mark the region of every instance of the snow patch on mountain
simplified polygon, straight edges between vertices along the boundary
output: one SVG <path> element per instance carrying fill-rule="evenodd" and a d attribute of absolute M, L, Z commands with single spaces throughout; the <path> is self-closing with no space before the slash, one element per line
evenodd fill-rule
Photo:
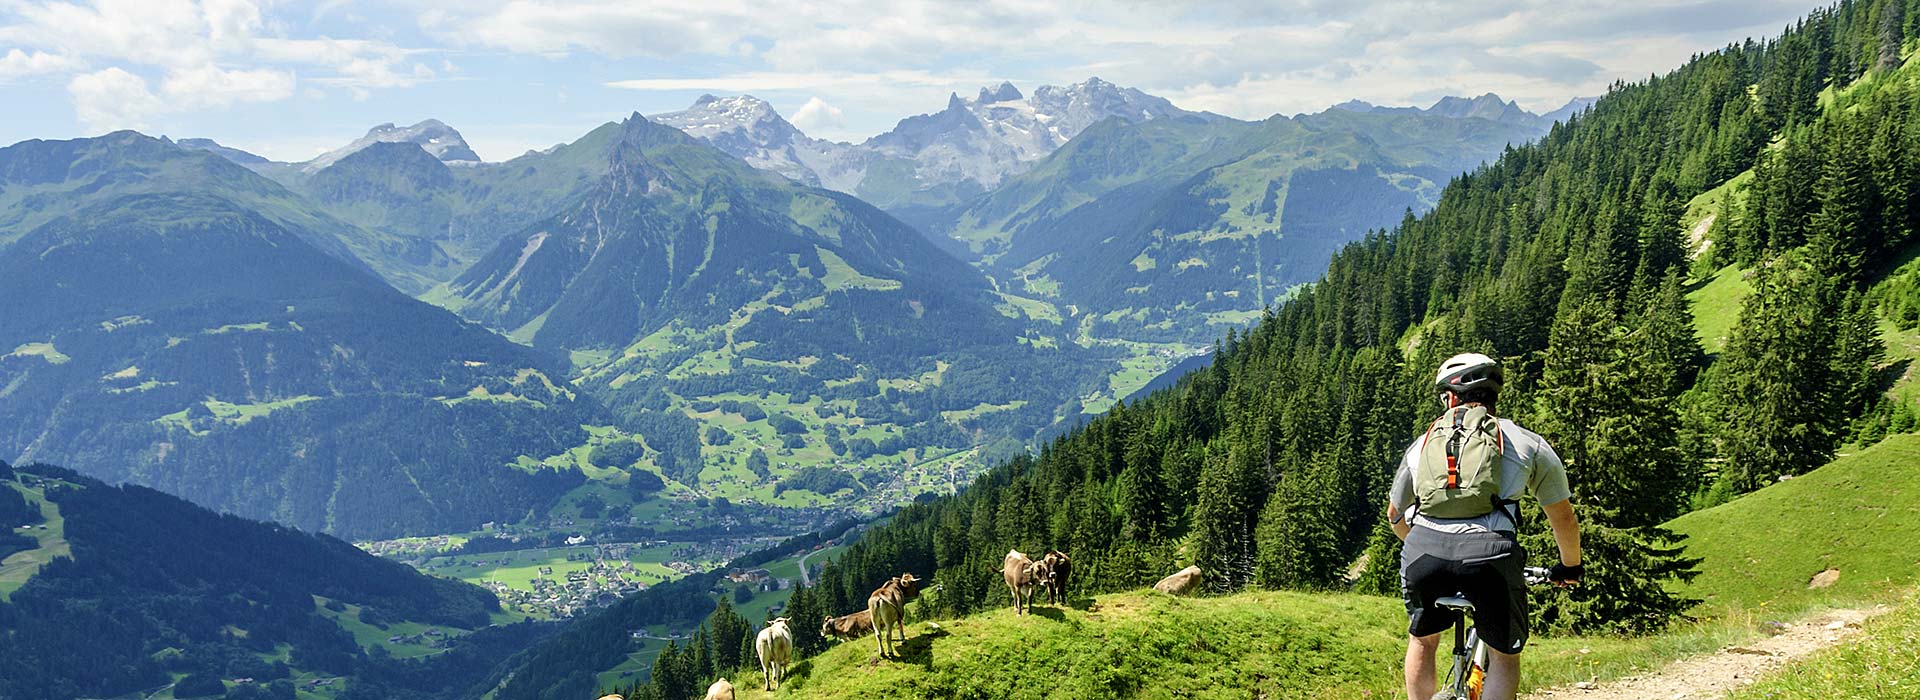
<path fill-rule="evenodd" d="M 468 145 L 458 131 L 435 119 L 428 119 L 407 127 L 399 127 L 391 123 L 375 126 L 362 137 L 346 145 L 301 164 L 301 169 L 309 173 L 316 172 L 374 143 L 383 142 L 410 142 L 418 145 L 438 159 L 450 165 L 468 165 L 480 163 L 481 159 Z"/>
<path fill-rule="evenodd" d="M 1220 116 L 1181 110 L 1164 99 L 1094 78 L 1068 86 L 1040 85 L 1028 96 L 1010 82 L 982 87 L 971 100 L 952 93 L 944 110 L 905 118 L 891 130 L 857 145 L 810 138 L 782 117 L 766 102 L 747 95 L 729 97 L 703 96 L 685 111 L 655 115 L 652 120 L 705 140 L 759 168 L 774 171 L 801 182 L 860 195 L 885 208 L 956 201 L 964 195 L 992 188 L 1008 177 L 1023 172 L 1088 127 L 1110 117 L 1130 122 L 1184 115 L 1218 120 Z"/>

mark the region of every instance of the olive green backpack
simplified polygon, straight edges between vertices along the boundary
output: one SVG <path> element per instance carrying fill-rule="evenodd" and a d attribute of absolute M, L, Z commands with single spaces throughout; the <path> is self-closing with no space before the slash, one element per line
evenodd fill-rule
<path fill-rule="evenodd" d="M 1423 440 L 1413 477 L 1418 512 L 1427 517 L 1448 519 L 1473 518 L 1487 515 L 1503 504 L 1499 491 L 1503 444 L 1497 419 L 1484 406 L 1474 404 L 1451 408 L 1435 420 Z"/>

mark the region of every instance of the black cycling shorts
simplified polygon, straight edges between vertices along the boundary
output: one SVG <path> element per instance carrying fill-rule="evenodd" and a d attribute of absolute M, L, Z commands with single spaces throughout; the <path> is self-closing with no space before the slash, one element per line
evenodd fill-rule
<path fill-rule="evenodd" d="M 1435 599 L 1459 594 L 1474 604 L 1473 621 L 1481 639 L 1494 649 L 1510 654 L 1520 653 L 1529 637 L 1529 614 L 1524 570 L 1525 554 L 1513 534 L 1500 532 L 1446 533 L 1415 525 L 1406 539 L 1401 562 L 1402 591 L 1410 617 L 1409 635 L 1423 637 L 1444 632 L 1456 623 L 1458 612 L 1435 606 Z"/>

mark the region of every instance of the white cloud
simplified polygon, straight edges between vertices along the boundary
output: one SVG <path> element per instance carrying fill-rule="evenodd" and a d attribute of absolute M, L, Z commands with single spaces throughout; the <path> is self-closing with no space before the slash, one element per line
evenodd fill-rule
<path fill-rule="evenodd" d="M 15 48 L 0 60 L 0 76 L 81 70 L 87 61 L 113 67 L 75 78 L 69 86 L 77 116 L 89 127 L 132 124 L 161 113 L 227 107 L 237 103 L 281 101 L 294 94 L 298 71 L 307 71 L 312 82 L 364 94 L 371 89 L 409 86 L 434 77 L 433 70 L 412 60 L 416 53 L 379 40 L 292 39 L 268 33 L 273 24 L 258 0 L 93 0 L 84 3 L 53 0 L 24 0 L 0 4 L 0 42 L 43 49 L 29 53 Z M 121 108 L 99 101 L 112 94 L 133 95 L 133 101 Z M 159 93 L 150 90 L 140 73 L 161 75 Z"/>
<path fill-rule="evenodd" d="M 52 73 L 61 73 L 82 69 L 85 65 L 84 61 L 67 56 L 40 51 L 28 52 L 15 48 L 9 50 L 4 56 L 0 56 L 0 78 L 31 76 Z"/>
<path fill-rule="evenodd" d="M 583 2 L 562 4 L 529 0 L 512 0 L 480 14 L 456 20 L 442 7 L 423 12 L 420 23 L 427 28 L 449 28 L 454 39 L 523 53 L 552 54 L 585 51 L 611 56 L 674 56 L 691 53 L 720 54 L 728 53 L 737 37 L 755 31 L 775 13 L 755 9 L 747 3 L 725 0 L 678 0 L 658 2 Z"/>
<path fill-rule="evenodd" d="M 147 119 L 165 109 L 166 104 L 149 90 L 145 80 L 118 67 L 114 67 L 76 76 L 68 84 L 78 118 L 87 128 L 97 133 L 122 128 L 143 128 Z"/>
<path fill-rule="evenodd" d="M 162 91 L 171 103 L 182 106 L 199 107 L 224 107 L 239 102 L 267 102 L 288 98 L 294 93 L 295 79 L 293 73 L 269 69 L 237 70 L 225 70 L 209 65 L 204 65 L 170 71 L 162 82 Z"/>
<path fill-rule="evenodd" d="M 925 71 L 893 70 L 867 73 L 853 72 L 750 72 L 699 78 L 652 78 L 621 80 L 605 83 L 610 87 L 648 91 L 678 91 L 763 92 L 839 88 L 869 88 L 883 86 L 959 88 L 981 84 L 992 79 L 987 73 L 973 72 L 935 73 Z"/>
<path fill-rule="evenodd" d="M 801 108 L 794 112 L 790 120 L 794 125 L 804 131 L 817 131 L 845 129 L 846 123 L 843 111 L 816 96 L 809 99 Z"/>

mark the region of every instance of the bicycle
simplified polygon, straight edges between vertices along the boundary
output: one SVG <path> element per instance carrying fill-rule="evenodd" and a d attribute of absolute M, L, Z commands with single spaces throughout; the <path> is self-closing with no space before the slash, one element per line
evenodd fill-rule
<path fill-rule="evenodd" d="M 1457 611 L 1461 614 L 1454 627 L 1455 639 L 1453 654 L 1454 660 L 1446 680 L 1431 700 L 1479 700 L 1484 683 L 1489 652 L 1485 644 L 1480 640 L 1477 628 L 1468 624 L 1468 619 L 1474 612 L 1474 605 L 1463 596 L 1458 594 L 1439 598 L 1435 602 L 1439 607 Z M 1537 567 L 1525 567 L 1524 576 L 1528 586 L 1542 585 L 1549 580 L 1549 569 Z"/>

